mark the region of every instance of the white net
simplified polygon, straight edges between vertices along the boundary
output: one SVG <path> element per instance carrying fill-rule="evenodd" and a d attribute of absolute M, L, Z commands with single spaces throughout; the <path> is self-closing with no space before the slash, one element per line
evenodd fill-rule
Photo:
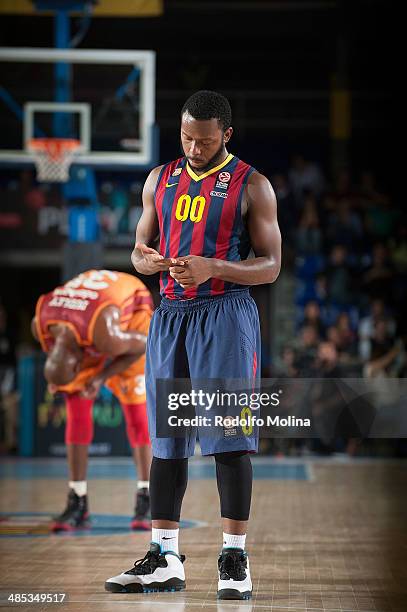
<path fill-rule="evenodd" d="M 45 139 L 32 139 L 29 144 L 28 148 L 33 155 L 37 173 L 37 179 L 41 182 L 65 182 L 69 180 L 69 170 L 74 157 L 81 149 L 81 145 L 80 141 L 72 139 L 50 138 Z"/>

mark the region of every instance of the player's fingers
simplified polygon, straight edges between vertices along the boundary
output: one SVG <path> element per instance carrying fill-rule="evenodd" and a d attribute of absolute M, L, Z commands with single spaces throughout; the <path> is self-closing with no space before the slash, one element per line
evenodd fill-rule
<path fill-rule="evenodd" d="M 160 261 L 164 259 L 165 258 L 161 255 L 157 253 L 156 254 L 152 254 L 148 255 L 149 260 L 155 263 Z"/>
<path fill-rule="evenodd" d="M 191 282 L 192 280 L 192 278 L 191 277 L 184 274 L 182 274 L 174 272 L 170 272 L 170 275 L 178 282 Z"/>
<path fill-rule="evenodd" d="M 176 281 L 179 284 L 184 287 L 187 288 L 191 287 L 196 286 L 196 285 L 197 284 L 192 281 L 185 281 L 182 279 L 180 279 Z"/>
<path fill-rule="evenodd" d="M 154 252 L 154 248 L 153 250 L 150 246 L 149 248 L 145 243 L 140 242 L 136 242 L 135 248 L 143 252 L 148 253 Z"/>
<path fill-rule="evenodd" d="M 182 277 L 175 273 L 171 272 L 170 271 L 170 276 L 176 280 L 178 283 L 182 278 Z"/>
<path fill-rule="evenodd" d="M 185 268 L 180 266 L 170 266 L 169 268 L 170 272 L 176 272 L 174 273 L 184 274 L 187 272 Z"/>
<path fill-rule="evenodd" d="M 152 248 L 147 246 L 146 244 L 139 242 L 137 242 L 135 246 L 138 250 L 139 250 L 144 254 L 154 254 L 159 255 L 159 254 L 156 250 Z"/>
<path fill-rule="evenodd" d="M 174 265 L 181 266 L 185 266 L 185 261 L 178 258 L 171 258 L 171 263 Z"/>
<path fill-rule="evenodd" d="M 169 263 L 165 260 L 160 260 L 156 262 L 155 263 L 159 270 L 161 270 L 165 271 L 169 270 Z"/>
<path fill-rule="evenodd" d="M 180 284 L 184 282 L 182 278 L 178 277 L 178 278 L 174 276 L 175 277 L 173 277 L 176 282 Z"/>

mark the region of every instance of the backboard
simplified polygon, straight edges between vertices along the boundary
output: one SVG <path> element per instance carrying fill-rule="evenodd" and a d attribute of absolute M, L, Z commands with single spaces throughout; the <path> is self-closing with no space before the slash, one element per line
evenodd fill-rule
<path fill-rule="evenodd" d="M 79 139 L 82 145 L 80 153 L 75 156 L 75 162 L 88 165 L 95 168 L 122 169 L 149 167 L 155 163 L 154 138 L 155 104 L 155 52 L 149 51 L 51 49 L 45 48 L 0 48 L 0 62 L 2 77 L 0 92 L 0 127 L 2 135 L 0 147 L 0 164 L 10 166 L 31 164 L 34 159 L 27 145 L 32 138 L 54 137 Z"/>

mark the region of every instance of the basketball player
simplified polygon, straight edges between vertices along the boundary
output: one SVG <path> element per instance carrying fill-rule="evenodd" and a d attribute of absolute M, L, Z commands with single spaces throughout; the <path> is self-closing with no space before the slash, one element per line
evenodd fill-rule
<path fill-rule="evenodd" d="M 277 221 L 275 195 L 267 179 L 226 149 L 232 135 L 230 104 L 226 98 L 216 92 L 198 91 L 187 100 L 181 112 L 181 140 L 183 157 L 152 170 L 145 184 L 143 194 L 143 213 L 138 225 L 132 261 L 137 271 L 144 274 L 161 273 L 162 302 L 154 314 L 148 336 L 146 364 L 147 402 L 153 457 L 150 478 L 152 521 L 152 539 L 150 551 L 129 570 L 106 581 L 105 589 L 114 592 L 139 592 L 185 589 L 184 556 L 179 556 L 178 537 L 181 506 L 187 483 L 188 459 L 194 452 L 197 430 L 182 438 L 162 438 L 156 436 L 156 379 L 190 378 L 255 380 L 259 377 L 260 343 L 258 313 L 247 286 L 275 282 L 280 270 L 280 234 Z M 202 455 L 214 455 L 223 529 L 223 545 L 218 560 L 218 599 L 249 599 L 253 593 L 245 542 L 251 501 L 252 471 L 249 453 L 258 451 L 258 435 L 215 438 L 206 434 L 202 427 L 199 434 Z M 150 246 L 158 234 L 160 239 L 158 251 Z M 247 259 L 251 247 L 255 257 Z"/>
<path fill-rule="evenodd" d="M 151 525 L 149 514 L 149 474 L 151 462 L 151 451 L 146 414 L 144 374 L 146 339 L 153 309 L 152 297 L 145 285 L 137 278 L 128 274 L 106 270 L 90 270 L 80 275 L 53 291 L 40 297 L 37 303 L 35 316 L 32 322 L 32 330 L 47 355 L 44 371 L 51 392 L 61 391 L 65 396 L 67 420 L 65 433 L 70 477 L 67 507 L 51 526 L 54 531 L 71 530 L 86 527 L 88 523 L 87 484 L 86 480 L 88 449 L 93 437 L 92 407 L 102 385 L 106 385 L 120 401 L 125 416 L 127 436 L 132 448 L 139 478 L 134 517 L 131 524 L 134 529 L 149 529 Z"/>

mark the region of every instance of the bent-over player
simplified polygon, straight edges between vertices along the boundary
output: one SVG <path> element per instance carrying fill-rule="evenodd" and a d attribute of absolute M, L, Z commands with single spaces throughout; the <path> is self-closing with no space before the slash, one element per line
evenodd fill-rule
<path fill-rule="evenodd" d="M 31 330 L 47 354 L 44 371 L 51 392 L 61 391 L 65 396 L 67 418 L 65 434 L 69 467 L 69 491 L 66 509 L 54 520 L 52 530 L 73 530 L 87 526 L 89 520 L 87 497 L 87 471 L 88 447 L 93 437 L 93 425 L 92 410 L 95 399 L 102 385 L 106 385 L 118 399 L 123 409 L 128 439 L 132 448 L 138 476 L 138 483 L 132 529 L 148 529 L 150 525 L 149 475 L 151 460 L 151 450 L 147 422 L 144 373 L 146 339 L 153 310 L 152 296 L 146 286 L 137 278 L 129 274 L 107 270 L 89 270 L 39 298 Z"/>

